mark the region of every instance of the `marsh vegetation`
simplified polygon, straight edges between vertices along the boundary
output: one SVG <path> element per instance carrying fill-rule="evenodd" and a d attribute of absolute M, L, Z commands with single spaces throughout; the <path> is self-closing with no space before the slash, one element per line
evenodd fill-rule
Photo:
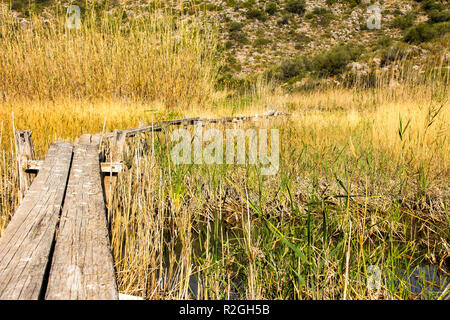
<path fill-rule="evenodd" d="M 345 87 L 335 82 L 288 93 L 272 79 L 261 77 L 242 91 L 215 86 L 222 57 L 218 44 L 216 28 L 194 15 L 188 22 L 168 11 L 154 11 L 123 24 L 122 17 L 92 10 L 87 12 L 82 29 L 75 31 L 66 29 L 64 11 L 49 22 L 35 16 L 26 27 L 20 26 L 3 6 L 0 15 L 0 236 L 20 202 L 13 129 L 32 129 L 37 158 L 42 159 L 52 141 L 57 139 L 71 141 L 83 133 L 95 133 L 137 127 L 140 120 L 147 123 L 190 116 L 212 117 L 262 113 L 270 108 L 291 113 L 290 118 L 244 123 L 243 127 L 280 129 L 280 169 L 276 175 L 261 176 L 258 165 L 175 165 L 170 161 L 171 128 L 128 139 L 125 154 L 125 171 L 120 175 L 107 208 L 110 234 L 120 292 L 150 299 L 198 298 L 205 299 L 379 299 L 444 298 L 448 292 L 450 221 L 448 209 L 450 170 L 448 75 L 448 52 L 419 72 L 410 66 L 406 57 L 394 57 L 398 69 L 373 74 L 370 87 L 364 79 L 356 78 Z M 410 278 L 422 264 L 432 264 L 444 281 L 432 295 L 411 290 Z M 367 285 L 370 266 L 377 266 L 382 274 L 380 290 L 371 290 Z M 110 146 L 105 141 L 101 149 L 108 155 Z"/>

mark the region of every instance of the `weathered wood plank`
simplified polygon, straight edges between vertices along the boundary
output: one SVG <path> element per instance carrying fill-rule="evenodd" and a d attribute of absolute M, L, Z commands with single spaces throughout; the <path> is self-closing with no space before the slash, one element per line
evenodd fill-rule
<path fill-rule="evenodd" d="M 121 162 L 123 159 L 123 155 L 126 139 L 127 133 L 128 132 L 115 129 L 114 131 L 114 135 L 111 148 L 111 154 L 112 162 Z"/>
<path fill-rule="evenodd" d="M 119 162 L 103 162 L 99 164 L 101 165 L 101 172 L 106 174 L 111 173 L 116 174 L 122 172 L 123 168 L 123 164 Z M 25 171 L 28 172 L 28 171 L 33 172 L 38 172 L 43 165 L 44 160 L 28 160 L 25 164 Z"/>
<path fill-rule="evenodd" d="M 260 115 L 246 116 L 241 115 L 239 116 L 219 118 L 202 118 L 204 119 L 198 117 L 164 121 L 157 122 L 151 125 L 145 126 L 138 126 L 140 127 L 125 130 L 127 137 L 133 137 L 138 134 L 147 132 L 156 131 L 161 131 L 163 127 L 173 125 L 194 125 L 198 122 L 211 123 L 222 123 L 244 121 L 256 121 L 260 119 L 265 119 L 273 117 L 284 116 L 290 116 L 290 114 L 274 110 L 270 110 Z M 106 133 L 103 137 L 107 139 L 113 138 L 115 135 L 115 133 Z"/>
<path fill-rule="evenodd" d="M 103 299 L 118 299 L 118 295 L 112 255 L 110 249 L 103 192 L 101 185 L 99 157 L 97 147 L 98 141 L 87 135 L 83 135 L 75 147 L 71 170 L 55 248 L 46 295 L 46 299 L 63 299 L 80 300 Z"/>
<path fill-rule="evenodd" d="M 126 130 L 126 133 L 127 137 L 132 137 L 140 133 L 142 133 L 152 131 L 161 131 L 162 127 L 165 126 L 172 125 L 189 124 L 193 124 L 200 118 L 196 117 L 194 118 L 189 118 L 173 120 L 163 121 L 147 126 L 141 126 L 137 128 Z"/>
<path fill-rule="evenodd" d="M 108 208 L 111 202 L 111 194 L 115 187 L 117 179 L 117 173 L 121 171 L 112 172 L 113 170 L 119 168 L 113 164 L 119 164 L 121 170 L 122 168 L 123 156 L 124 150 L 126 143 L 127 132 L 116 129 L 114 131 L 114 136 L 111 143 L 110 158 L 111 161 L 109 166 L 105 163 L 101 163 L 101 171 L 105 173 L 103 179 L 105 194 L 106 201 Z M 111 170 L 108 172 L 103 170 L 106 165 Z"/>
<path fill-rule="evenodd" d="M 20 198 L 23 197 L 30 184 L 30 178 L 25 172 L 24 166 L 27 161 L 34 158 L 34 147 L 32 141 L 32 130 L 14 131 L 15 136 L 15 140 L 17 149 L 17 158 L 19 173 L 19 186 Z"/>
<path fill-rule="evenodd" d="M 37 176 L 34 180 L 0 240 L 0 299 L 38 299 L 42 293 L 43 284 L 45 275 L 64 196 L 65 188 L 69 172 L 73 147 L 72 143 L 56 142 L 51 145 Z"/>
<path fill-rule="evenodd" d="M 30 172 L 38 172 L 42 166 L 43 164 L 43 160 L 27 160 L 24 164 L 23 168 L 27 173 Z"/>
<path fill-rule="evenodd" d="M 101 164 L 101 172 L 104 173 L 108 175 L 115 174 L 122 172 L 123 168 L 124 165 L 122 163 L 118 162 L 104 162 L 102 163 Z"/>

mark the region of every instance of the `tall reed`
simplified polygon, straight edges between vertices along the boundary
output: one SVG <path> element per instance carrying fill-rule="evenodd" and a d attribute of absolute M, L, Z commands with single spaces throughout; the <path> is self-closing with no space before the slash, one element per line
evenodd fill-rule
<path fill-rule="evenodd" d="M 52 18 L 46 20 L 39 16 L 33 16 L 29 24 L 20 24 L 5 5 L 0 7 L 0 93 L 4 101 L 20 98 L 47 100 L 54 100 L 62 97 L 93 100 L 110 99 L 126 99 L 134 101 L 161 101 L 169 108 L 203 103 L 213 88 L 216 75 L 217 43 L 215 29 L 197 16 L 180 17 L 168 10 L 149 6 L 134 10 L 133 16 L 127 17 L 124 9 L 120 6 L 108 11 L 89 8 L 81 16 L 81 30 L 68 29 L 65 13 L 62 8 L 55 7 Z"/>

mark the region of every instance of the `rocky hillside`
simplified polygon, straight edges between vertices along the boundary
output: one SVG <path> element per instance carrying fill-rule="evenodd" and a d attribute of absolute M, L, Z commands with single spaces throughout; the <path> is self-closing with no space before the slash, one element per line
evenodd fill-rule
<path fill-rule="evenodd" d="M 432 58 L 449 56 L 450 13 L 448 1 L 430 0 L 412 1 L 328 0 L 274 0 L 270 1 L 256 0 L 197 0 L 193 1 L 163 1 L 165 8 L 170 7 L 182 16 L 189 17 L 196 13 L 207 18 L 218 25 L 225 58 L 221 81 L 232 82 L 266 72 L 283 82 L 296 83 L 307 78 L 332 78 L 346 72 L 368 73 L 373 68 L 393 68 L 392 63 L 399 58 L 406 57 L 410 60 L 413 68 L 420 69 Z M 63 1 L 35 0 L 31 7 L 27 1 L 9 1 L 2 1 L 9 3 L 24 23 L 32 11 L 45 15 L 48 6 L 59 4 L 63 6 L 71 3 L 81 6 L 94 2 L 99 6 L 107 6 L 110 11 L 116 6 L 124 6 L 128 17 L 132 17 L 137 8 L 151 6 L 154 2 L 142 0 L 102 1 Z"/>

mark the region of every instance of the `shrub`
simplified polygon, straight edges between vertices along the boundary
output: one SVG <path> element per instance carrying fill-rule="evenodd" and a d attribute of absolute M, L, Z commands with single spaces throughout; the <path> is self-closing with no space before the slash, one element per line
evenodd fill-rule
<path fill-rule="evenodd" d="M 298 50 L 303 49 L 305 45 L 311 42 L 312 40 L 308 35 L 301 33 L 297 34 L 295 34 L 293 38 L 294 38 L 295 43 L 294 48 Z"/>
<path fill-rule="evenodd" d="M 450 21 L 446 21 L 446 22 L 437 23 L 433 25 L 433 28 L 438 36 L 442 36 L 449 32 L 450 32 Z"/>
<path fill-rule="evenodd" d="M 336 75 L 342 73 L 347 65 L 351 62 L 356 60 L 362 53 L 362 49 L 360 47 L 350 44 L 345 45 L 339 45 L 333 48 L 326 52 L 316 55 L 313 59 L 313 66 L 314 70 L 318 75 L 323 76 L 329 76 Z"/>
<path fill-rule="evenodd" d="M 303 77 L 308 72 L 314 73 L 318 76 L 330 76 L 339 74 L 344 71 L 346 66 L 351 62 L 356 60 L 362 53 L 362 49 L 359 47 L 352 44 L 348 44 L 346 45 L 339 45 L 325 52 L 318 54 L 312 58 L 309 58 L 305 56 L 287 60 L 285 60 L 276 68 L 272 70 L 270 76 L 283 81 L 286 81 L 290 79 L 295 79 L 297 80 Z"/>
<path fill-rule="evenodd" d="M 269 2 L 266 7 L 265 11 L 270 15 L 272 15 L 276 13 L 278 9 L 276 3 L 272 2 Z"/>
<path fill-rule="evenodd" d="M 225 49 L 229 49 L 233 47 L 233 42 L 229 40 L 224 43 L 224 47 Z"/>
<path fill-rule="evenodd" d="M 240 72 L 242 69 L 242 67 L 240 63 L 234 56 L 230 55 L 225 59 L 225 68 L 227 68 L 229 70 L 234 70 Z"/>
<path fill-rule="evenodd" d="M 434 27 L 426 23 L 421 23 L 408 29 L 404 37 L 404 41 L 410 43 L 420 43 L 431 40 L 431 39 L 435 38 L 438 34 Z"/>
<path fill-rule="evenodd" d="M 326 4 L 329 6 L 331 6 L 336 3 L 338 3 L 338 0 L 326 0 Z"/>
<path fill-rule="evenodd" d="M 303 0 L 288 0 L 286 4 L 286 10 L 291 13 L 299 14 L 301 15 L 305 13 L 306 9 L 305 1 Z"/>
<path fill-rule="evenodd" d="M 361 4 L 361 0 L 345 0 L 344 2 L 348 3 L 350 6 L 352 8 Z"/>
<path fill-rule="evenodd" d="M 298 76 L 305 73 L 306 71 L 306 67 L 307 63 L 303 57 L 298 57 L 298 58 L 287 60 L 285 60 L 281 63 L 274 76 L 280 80 L 285 81 Z"/>
<path fill-rule="evenodd" d="M 325 14 L 330 12 L 329 10 L 323 7 L 315 7 L 312 11 L 312 13 L 318 15 Z"/>
<path fill-rule="evenodd" d="M 228 24 L 228 28 L 230 32 L 238 31 L 242 30 L 242 29 L 244 25 L 244 24 L 239 22 L 233 21 Z"/>
<path fill-rule="evenodd" d="M 436 1 L 434 0 L 426 0 L 422 2 L 422 6 L 423 10 L 427 11 L 436 10 L 440 11 L 445 10 L 445 6 L 444 5 L 440 3 L 436 3 Z"/>
<path fill-rule="evenodd" d="M 239 30 L 234 30 L 236 31 L 230 32 L 229 38 L 234 41 L 239 43 L 244 44 L 248 43 L 248 40 L 245 33 L 244 32 Z"/>
<path fill-rule="evenodd" d="M 254 7 L 256 5 L 256 1 L 254 0 L 250 0 L 246 1 L 240 4 L 242 5 L 239 5 L 243 8 L 249 8 L 247 9 Z"/>
<path fill-rule="evenodd" d="M 289 23 L 289 16 L 287 15 L 283 15 L 281 19 L 277 21 L 277 23 L 280 27 L 281 26 L 285 25 Z"/>
<path fill-rule="evenodd" d="M 257 19 L 263 21 L 265 21 L 267 18 L 263 12 L 261 10 L 257 9 L 248 9 L 246 13 L 246 17 L 249 19 Z"/>
<path fill-rule="evenodd" d="M 438 23 L 443 22 L 450 21 L 450 11 L 443 11 L 433 10 L 429 12 L 428 13 L 429 21 L 432 23 Z"/>
<path fill-rule="evenodd" d="M 409 13 L 404 16 L 400 17 L 396 17 L 393 21 L 392 20 L 391 27 L 395 28 L 399 28 L 403 30 L 413 26 L 415 22 L 416 18 L 415 14 L 411 13 Z"/>
<path fill-rule="evenodd" d="M 223 8 L 220 6 L 210 3 L 206 5 L 206 9 L 209 11 L 221 11 Z"/>
<path fill-rule="evenodd" d="M 272 42 L 270 41 L 272 40 L 270 40 L 266 38 L 258 38 L 253 42 L 255 43 L 253 43 L 255 47 L 261 47 L 266 45 Z"/>
<path fill-rule="evenodd" d="M 312 39 L 307 35 L 303 33 L 296 33 L 294 36 L 295 41 L 301 43 L 306 44 L 312 41 Z"/>
<path fill-rule="evenodd" d="M 377 40 L 377 46 L 380 48 L 385 48 L 391 46 L 392 42 L 392 38 L 389 36 L 386 35 Z"/>
<path fill-rule="evenodd" d="M 314 18 L 316 22 L 320 25 L 324 27 L 329 25 L 332 20 L 333 20 L 334 16 L 328 9 L 321 7 L 315 7 L 312 12 L 305 16 L 309 19 Z"/>

